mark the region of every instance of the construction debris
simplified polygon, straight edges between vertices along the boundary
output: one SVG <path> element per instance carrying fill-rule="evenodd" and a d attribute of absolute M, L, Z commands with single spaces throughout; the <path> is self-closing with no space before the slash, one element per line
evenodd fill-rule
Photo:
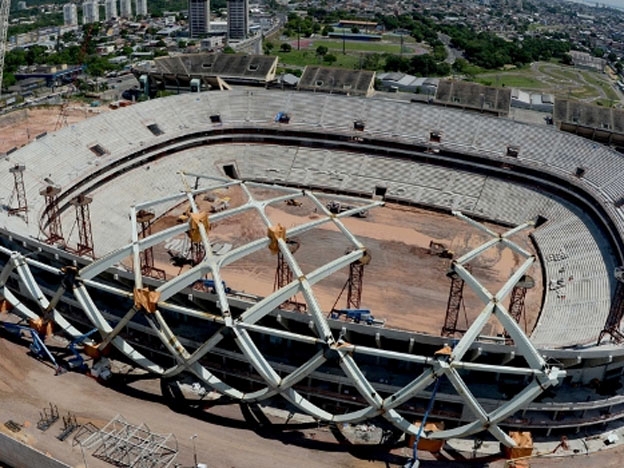
<path fill-rule="evenodd" d="M 20 432 L 23 427 L 24 426 L 12 420 L 7 420 L 4 424 L 6 428 L 15 433 Z"/>

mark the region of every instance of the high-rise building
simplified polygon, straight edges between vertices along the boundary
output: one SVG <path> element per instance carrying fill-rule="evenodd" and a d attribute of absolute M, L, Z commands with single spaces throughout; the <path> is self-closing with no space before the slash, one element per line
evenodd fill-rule
<path fill-rule="evenodd" d="M 82 3 L 83 20 L 83 24 L 89 24 L 99 22 L 99 5 L 98 0 L 87 0 Z"/>
<path fill-rule="evenodd" d="M 117 0 L 105 0 L 104 6 L 105 8 L 105 21 L 109 21 L 114 18 L 117 18 Z"/>
<path fill-rule="evenodd" d="M 123 18 L 131 18 L 132 16 L 132 11 L 131 0 L 120 0 L 119 16 Z"/>
<path fill-rule="evenodd" d="M 77 5 L 72 3 L 68 3 L 63 6 L 63 11 L 64 25 L 69 26 L 78 24 Z"/>
<path fill-rule="evenodd" d="M 137 16 L 147 16 L 148 12 L 147 7 L 147 0 L 135 0 L 135 12 Z"/>
<path fill-rule="evenodd" d="M 207 34 L 210 29 L 210 0 L 189 0 L 188 16 L 189 28 L 189 35 L 193 38 L 202 36 Z"/>
<path fill-rule="evenodd" d="M 227 0 L 228 18 L 228 40 L 239 40 L 247 38 L 249 21 L 248 12 L 249 11 L 248 4 L 248 0 Z"/>

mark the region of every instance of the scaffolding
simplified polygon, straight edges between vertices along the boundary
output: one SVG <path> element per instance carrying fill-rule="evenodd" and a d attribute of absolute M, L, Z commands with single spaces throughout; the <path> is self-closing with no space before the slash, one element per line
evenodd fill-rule
<path fill-rule="evenodd" d="M 14 180 L 14 186 L 11 198 L 12 200 L 14 195 L 17 200 L 17 207 L 9 207 L 8 211 L 9 215 L 16 215 L 21 212 L 28 213 L 28 206 L 23 176 L 25 169 L 24 165 L 16 164 L 8 170 L 13 174 Z"/>
<path fill-rule="evenodd" d="M 159 279 L 166 280 L 166 275 L 165 271 L 154 266 L 154 257 L 153 248 L 151 246 L 140 252 L 140 267 L 142 275 L 153 277 Z M 139 238 L 144 239 L 152 235 L 152 221 L 155 216 L 154 212 L 151 210 L 139 210 L 136 216 L 136 220 L 139 227 Z"/>
<path fill-rule="evenodd" d="M 274 285 L 274 292 L 285 287 L 293 281 L 293 273 L 282 251 L 278 249 L 277 256 L 277 264 Z M 281 307 L 288 308 L 294 308 L 298 310 L 305 310 L 305 305 L 291 298 L 282 304 Z M 286 239 L 286 243 L 291 254 L 293 254 L 299 249 L 300 245 L 299 241 L 291 239 Z"/>
<path fill-rule="evenodd" d="M 447 274 L 447 277 L 451 279 L 451 282 L 445 317 L 445 321 L 442 329 L 441 336 L 451 337 L 458 331 L 457 326 L 459 314 L 460 310 L 464 307 L 463 295 L 464 285 L 464 279 L 456 273 L 452 268 Z M 470 265 L 465 265 L 466 270 L 469 272 L 471 271 Z"/>
<path fill-rule="evenodd" d="M 92 456 L 121 468 L 167 468 L 172 464 L 178 454 L 178 445 L 174 434 L 157 434 L 152 432 L 146 424 L 134 425 L 126 421 L 121 415 L 117 415 L 101 429 L 82 441 L 81 445 L 84 449 L 93 450 Z"/>
<path fill-rule="evenodd" d="M 370 263 L 371 257 L 367 250 L 364 255 L 358 260 L 350 264 L 349 275 L 347 286 L 347 309 L 360 309 L 361 305 L 362 292 L 363 288 L 363 283 L 364 267 Z"/>
<path fill-rule="evenodd" d="M 64 240 L 62 229 L 62 225 L 58 205 L 58 196 L 61 190 L 60 187 L 57 187 L 50 185 L 40 191 L 40 195 L 44 196 L 45 202 L 45 212 L 47 215 L 47 219 L 48 235 L 45 242 L 51 244 Z"/>
<path fill-rule="evenodd" d="M 524 275 L 513 288 L 510 296 L 509 313 L 514 320 L 519 324 L 525 313 L 525 302 L 527 291 L 535 286 L 535 281 L 530 275 Z M 526 331 L 526 325 L 525 327 L 525 333 Z"/>
<path fill-rule="evenodd" d="M 349 276 L 338 297 L 331 310 L 336 310 L 336 307 L 345 290 L 347 290 L 346 309 L 360 309 L 363 289 L 363 284 L 364 268 L 371 262 L 371 255 L 367 249 L 363 249 L 363 254 L 361 258 L 349 264 Z M 350 249 L 345 252 L 345 256 L 354 251 Z"/>
<path fill-rule="evenodd" d="M 620 326 L 624 313 L 624 267 L 616 267 L 614 275 L 617 281 L 617 284 L 615 293 L 605 325 L 599 336 L 597 344 L 600 345 L 605 335 L 609 334 L 615 342 L 619 344 L 624 341 L 624 335 L 620 330 Z"/>
<path fill-rule="evenodd" d="M 75 207 L 76 213 L 76 222 L 78 227 L 79 241 L 76 248 L 76 254 L 80 256 L 87 255 L 87 254 L 94 258 L 94 249 L 92 229 L 89 206 L 93 199 L 84 195 L 79 195 L 71 200 L 71 204 Z"/>

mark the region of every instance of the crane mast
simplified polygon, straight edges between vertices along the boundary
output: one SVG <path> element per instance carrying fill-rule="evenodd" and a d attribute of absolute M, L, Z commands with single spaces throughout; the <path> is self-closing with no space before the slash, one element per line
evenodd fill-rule
<path fill-rule="evenodd" d="M 8 21 L 10 4 L 10 0 L 0 0 L 0 96 L 2 92 L 2 85 L 4 66 L 4 62 L 7 45 Z"/>

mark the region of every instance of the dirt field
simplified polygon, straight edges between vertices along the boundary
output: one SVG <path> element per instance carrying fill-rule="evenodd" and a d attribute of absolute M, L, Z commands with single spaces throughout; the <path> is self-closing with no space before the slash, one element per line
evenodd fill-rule
<path fill-rule="evenodd" d="M 33 140 L 39 135 L 45 132 L 50 132 L 63 127 L 86 119 L 108 109 L 106 108 L 91 108 L 83 105 L 70 103 L 64 110 L 61 106 L 54 106 L 22 109 L 0 116 L 0 154 L 14 148 L 18 148 Z"/>
<path fill-rule="evenodd" d="M 465 222 L 446 214 L 395 205 L 387 205 L 370 211 L 367 218 L 344 218 L 344 224 L 368 249 L 373 261 L 365 267 L 361 307 L 370 309 L 375 317 L 386 321 L 386 327 L 439 334 L 443 326 L 450 285 L 447 275 L 450 260 L 430 253 L 429 241 L 445 244 L 458 258 L 489 238 Z M 266 249 L 222 269 L 222 275 L 228 286 L 237 291 L 263 296 L 273 291 L 277 258 Z M 294 255 L 305 274 L 343 254 L 350 246 L 334 224 L 326 224 L 297 237 L 300 246 Z M 494 294 L 524 260 L 508 249 L 493 248 L 471 263 L 473 274 Z M 266 230 L 255 213 L 247 213 L 234 218 L 212 224 L 210 236 L 213 243 L 230 245 L 234 248 L 252 240 L 266 236 Z M 312 202 L 304 199 L 302 206 L 290 206 L 285 203 L 268 207 L 267 213 L 272 222 L 288 228 L 319 218 Z M 348 278 L 348 268 L 317 284 L 314 289 L 323 311 L 346 307 L 346 290 L 340 295 Z M 537 286 L 527 292 L 526 313 L 521 322 L 529 331 L 534 324 L 539 310 L 541 298 L 541 280 L 539 266 L 537 263 L 529 273 L 536 281 Z M 177 240 L 155 248 L 156 265 L 173 275 L 191 267 L 171 268 L 168 246 L 177 245 L 176 255 L 187 256 L 190 245 L 183 235 Z M 465 329 L 485 305 L 467 286 L 464 290 L 464 310 L 459 314 L 458 329 Z M 153 225 L 153 233 L 171 225 L 188 207 L 182 205 Z M 245 200 L 237 188 L 232 188 L 227 193 L 231 207 L 239 206 Z M 516 236 L 514 240 L 529 251 L 534 251 L 528 239 L 528 231 Z M 502 330 L 495 319 L 483 332 L 494 335 Z M 198 200 L 201 208 L 210 212 L 210 201 Z M 263 200 L 276 194 L 265 192 L 253 195 Z M 505 228 L 489 225 L 492 230 L 503 233 Z M 210 198 L 224 197 L 225 193 L 215 193 Z M 303 298 L 295 298 L 299 303 Z"/>

